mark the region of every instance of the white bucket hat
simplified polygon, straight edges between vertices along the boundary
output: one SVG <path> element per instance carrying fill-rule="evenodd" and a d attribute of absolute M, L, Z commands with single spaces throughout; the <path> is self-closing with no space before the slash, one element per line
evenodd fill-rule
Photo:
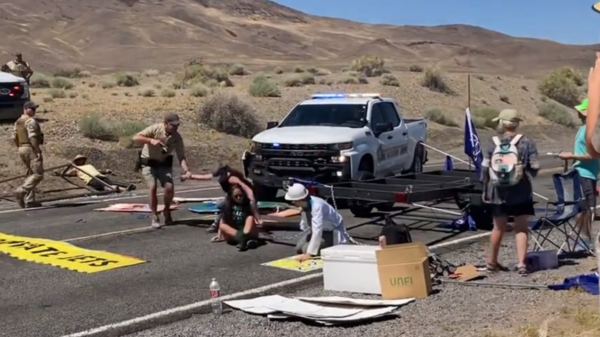
<path fill-rule="evenodd" d="M 289 187 L 285 195 L 285 200 L 290 201 L 296 201 L 305 199 L 309 194 L 308 190 L 306 189 L 304 185 L 297 183 L 296 183 Z"/>

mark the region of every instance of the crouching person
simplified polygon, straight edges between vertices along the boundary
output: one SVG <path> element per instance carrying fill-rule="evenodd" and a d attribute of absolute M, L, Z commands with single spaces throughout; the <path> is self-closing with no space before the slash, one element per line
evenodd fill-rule
<path fill-rule="evenodd" d="M 307 232 L 298 242 L 296 248 L 299 255 L 295 258 L 301 262 L 320 255 L 320 250 L 329 247 L 340 244 L 347 244 L 352 241 L 344 225 L 342 216 L 330 205 L 323 199 L 310 195 L 307 189 L 301 184 L 294 184 L 288 190 L 285 196 L 286 200 L 291 202 L 293 205 L 302 208 L 300 229 Z"/>
<path fill-rule="evenodd" d="M 215 242 L 224 241 L 237 245 L 238 250 L 244 251 L 258 247 L 258 237 L 259 237 L 256 219 L 253 214 L 253 207 L 244 189 L 239 185 L 233 184 L 230 191 L 227 195 L 223 209 L 223 213 L 220 222 L 217 236 L 211 241 Z"/>

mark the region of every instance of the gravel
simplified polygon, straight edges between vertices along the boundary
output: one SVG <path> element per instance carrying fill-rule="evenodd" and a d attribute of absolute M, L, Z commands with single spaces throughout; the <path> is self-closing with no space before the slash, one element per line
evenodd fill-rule
<path fill-rule="evenodd" d="M 211 315 L 197 315 L 183 321 L 130 335 L 129 337 L 151 337 L 246 336 L 278 337 L 283 336 L 292 336 L 304 337 L 313 335 L 337 337 L 388 336 L 444 336 L 459 333 L 463 336 L 508 336 L 522 333 L 525 325 L 532 324 L 536 327 L 547 318 L 561 315 L 567 306 L 576 306 L 582 303 L 595 303 L 596 298 L 588 294 L 575 291 L 554 292 L 547 290 L 522 289 L 445 284 L 434 287 L 436 293 L 425 299 L 416 301 L 400 309 L 400 318 L 351 327 L 324 327 L 314 326 L 298 321 L 269 321 L 266 317 L 249 315 L 239 311 L 231 311 L 217 318 Z M 488 275 L 485 281 L 503 283 L 553 284 L 562 282 L 563 278 L 588 272 L 596 266 L 596 260 L 591 257 L 563 261 L 560 268 L 554 270 L 537 272 L 526 277 L 522 277 L 513 272 L 500 273 Z M 483 262 L 487 248 L 487 240 L 441 255 L 445 259 L 455 264 L 465 263 L 476 264 Z M 322 283 L 311 288 L 295 292 L 279 294 L 287 297 L 300 296 L 323 296 L 334 295 L 358 298 L 377 298 L 378 296 L 339 293 L 322 290 Z M 508 233 L 501 251 L 502 262 L 511 263 L 516 257 L 514 235 Z"/>

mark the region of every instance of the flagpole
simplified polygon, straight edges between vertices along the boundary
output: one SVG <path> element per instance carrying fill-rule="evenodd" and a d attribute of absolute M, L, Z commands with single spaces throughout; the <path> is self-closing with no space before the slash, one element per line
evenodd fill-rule
<path fill-rule="evenodd" d="M 471 77 L 469 72 L 467 75 L 467 107 L 469 110 L 470 112 L 471 93 Z M 471 168 L 475 169 L 475 165 L 473 165 L 472 160 L 472 159 L 469 155 L 469 170 L 470 172 Z"/>

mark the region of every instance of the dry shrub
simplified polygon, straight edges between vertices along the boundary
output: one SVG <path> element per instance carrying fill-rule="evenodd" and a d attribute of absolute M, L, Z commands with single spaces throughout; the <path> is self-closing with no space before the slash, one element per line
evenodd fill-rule
<path fill-rule="evenodd" d="M 432 91 L 438 92 L 450 95 L 454 95 L 454 91 L 449 87 L 440 71 L 434 68 L 430 68 L 425 71 L 421 84 L 422 86 L 427 88 Z"/>
<path fill-rule="evenodd" d="M 363 74 L 367 77 L 377 77 L 387 72 L 385 68 L 385 60 L 377 56 L 362 56 L 352 61 L 351 65 L 351 69 L 355 71 Z"/>
<path fill-rule="evenodd" d="M 108 123 L 101 118 L 100 114 L 96 113 L 91 113 L 86 115 L 81 119 L 80 124 L 80 131 L 86 138 L 104 141 L 113 141 L 118 140 L 118 135 L 115 129 Z"/>
<path fill-rule="evenodd" d="M 577 105 L 579 102 L 579 86 L 583 85 L 583 79 L 580 73 L 568 67 L 562 67 L 556 69 L 547 76 L 539 83 L 538 88 L 541 94 L 569 107 Z"/>
<path fill-rule="evenodd" d="M 262 130 L 259 120 L 254 109 L 249 103 L 233 93 L 218 93 L 207 98 L 199 109 L 197 114 L 198 122 L 207 125 L 213 129 L 220 132 L 247 138 L 251 138 Z"/>
<path fill-rule="evenodd" d="M 388 74 L 386 74 L 382 76 L 380 80 L 380 84 L 384 86 L 390 86 L 399 87 L 400 85 L 399 81 L 394 75 Z"/>
<path fill-rule="evenodd" d="M 451 118 L 445 113 L 442 110 L 438 109 L 432 109 L 428 111 L 427 110 L 426 116 L 428 119 L 435 123 L 446 126 L 453 127 L 458 127 L 458 123 Z"/>
<path fill-rule="evenodd" d="M 249 88 L 249 94 L 254 97 L 281 97 L 281 93 L 276 83 L 270 80 L 264 75 L 260 75 L 255 77 L 252 83 Z"/>
<path fill-rule="evenodd" d="M 559 105 L 554 103 L 546 103 L 538 106 L 538 112 L 539 116 L 543 117 L 557 124 L 573 128 L 576 126 L 572 116 L 566 109 Z"/>

